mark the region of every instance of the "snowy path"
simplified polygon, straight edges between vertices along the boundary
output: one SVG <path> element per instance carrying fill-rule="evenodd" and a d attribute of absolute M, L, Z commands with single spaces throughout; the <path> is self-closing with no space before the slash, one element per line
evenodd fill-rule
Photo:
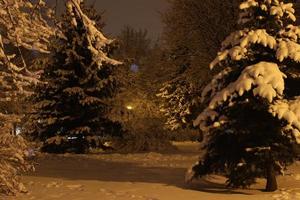
<path fill-rule="evenodd" d="M 268 199 L 275 200 L 300 200 L 300 164 L 294 165 L 290 170 L 296 174 L 283 177 L 279 179 L 279 186 L 283 189 L 275 193 L 265 193 L 260 190 L 264 187 L 264 183 L 260 182 L 251 189 L 245 190 L 229 190 L 225 189 L 222 183 L 224 179 L 219 177 L 211 177 L 204 181 L 198 181 L 190 185 L 186 185 L 183 181 L 186 168 L 196 160 L 198 156 L 196 152 L 188 152 L 184 151 L 166 154 L 152 153 L 120 155 L 122 154 L 90 155 L 63 155 L 59 156 L 55 155 L 41 155 L 38 160 L 40 164 L 36 166 L 36 172 L 23 178 L 26 185 L 30 192 L 16 197 L 0 197 L 0 199 L 15 200 L 195 200 L 199 199 L 204 200 L 264 200 Z"/>

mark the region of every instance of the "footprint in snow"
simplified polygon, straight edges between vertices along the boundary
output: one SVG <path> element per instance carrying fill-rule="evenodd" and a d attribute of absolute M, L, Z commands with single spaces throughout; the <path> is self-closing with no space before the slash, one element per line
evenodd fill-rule
<path fill-rule="evenodd" d="M 75 185 L 66 185 L 67 188 L 71 190 L 78 190 L 82 191 L 83 189 L 83 185 L 77 184 Z"/>
<path fill-rule="evenodd" d="M 54 181 L 52 182 L 51 182 L 47 184 L 46 183 L 46 188 L 59 188 L 62 184 L 63 183 L 59 183 Z"/>

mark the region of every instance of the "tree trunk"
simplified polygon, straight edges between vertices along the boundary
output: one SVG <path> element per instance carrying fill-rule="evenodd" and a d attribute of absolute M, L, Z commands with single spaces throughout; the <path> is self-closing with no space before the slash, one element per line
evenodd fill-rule
<path fill-rule="evenodd" d="M 277 183 L 276 176 L 273 163 L 272 162 L 268 162 L 266 168 L 267 182 L 265 190 L 267 192 L 272 192 L 277 190 L 278 188 Z"/>

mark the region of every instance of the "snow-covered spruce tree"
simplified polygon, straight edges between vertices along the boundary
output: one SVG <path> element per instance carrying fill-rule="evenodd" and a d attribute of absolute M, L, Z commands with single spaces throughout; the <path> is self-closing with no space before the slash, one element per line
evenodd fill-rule
<path fill-rule="evenodd" d="M 67 14 L 61 26 L 65 39 L 58 38 L 54 43 L 54 53 L 47 62 L 45 68 L 45 72 L 40 79 L 47 84 L 37 88 L 37 93 L 34 98 L 35 103 L 33 112 L 30 117 L 31 125 L 29 130 L 29 134 L 37 138 L 43 142 L 42 150 L 48 152 L 62 153 L 71 148 L 78 153 L 85 152 L 91 143 L 96 143 L 100 145 L 99 137 L 110 136 L 118 136 L 121 132 L 121 128 L 120 124 L 112 121 L 108 118 L 110 107 L 109 103 L 116 91 L 117 81 L 114 74 L 116 67 L 121 63 L 108 57 L 111 45 L 113 41 L 108 39 L 95 27 L 95 23 L 86 16 L 82 11 L 80 6 L 81 0 L 69 0 L 66 2 Z"/>
<path fill-rule="evenodd" d="M 292 164 L 297 155 L 294 150 L 294 146 L 300 142 L 300 91 L 298 87 L 300 82 L 300 70 L 299 66 L 300 58 L 300 28 L 290 24 L 295 20 L 293 4 L 282 0 L 245 0 L 240 5 L 240 14 L 239 23 L 241 30 L 232 33 L 223 41 L 221 50 L 215 60 L 210 64 L 210 68 L 220 71 L 204 89 L 201 97 L 203 103 L 207 103 L 207 107 L 202 111 L 194 122 L 194 126 L 199 126 L 205 135 L 203 146 L 205 153 L 201 160 L 190 169 L 187 174 L 187 180 L 213 173 L 220 173 L 226 176 L 228 186 L 235 187 L 247 187 L 254 183 L 258 177 L 267 179 L 266 191 L 273 191 L 277 189 L 276 175 L 282 174 L 287 166 Z"/>

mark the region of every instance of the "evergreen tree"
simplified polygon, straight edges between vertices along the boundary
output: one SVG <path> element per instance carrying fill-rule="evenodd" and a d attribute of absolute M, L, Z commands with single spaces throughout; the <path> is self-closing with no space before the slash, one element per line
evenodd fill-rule
<path fill-rule="evenodd" d="M 57 38 L 54 47 L 53 54 L 46 64 L 44 73 L 40 79 L 47 84 L 37 88 L 37 93 L 34 98 L 35 102 L 34 109 L 30 117 L 30 124 L 28 130 L 29 134 L 37 138 L 43 142 L 42 150 L 50 152 L 63 152 L 72 147 L 77 152 L 85 152 L 91 143 L 101 145 L 101 137 L 110 136 L 119 136 L 121 132 L 121 126 L 108 118 L 110 107 L 109 103 L 111 98 L 115 94 L 117 86 L 117 81 L 114 73 L 116 66 L 121 63 L 108 57 L 111 50 L 111 45 L 113 41 L 108 39 L 95 27 L 95 23 L 86 16 L 82 11 L 80 6 L 81 0 L 69 0 L 66 4 L 68 14 L 62 24 L 61 30 L 63 30 L 64 35 L 64 39 Z"/>
<path fill-rule="evenodd" d="M 294 162 L 296 155 L 294 148 L 300 141 L 300 115 L 299 111 L 300 105 L 299 75 L 300 47 L 299 27 L 292 25 L 295 20 L 293 4 L 283 0 L 245 0 L 240 5 L 240 14 L 239 23 L 241 29 L 232 33 L 223 41 L 221 50 L 215 60 L 210 64 L 210 68 L 219 71 L 202 91 L 201 100 L 206 106 L 194 122 L 194 126 L 198 126 L 205 135 L 203 146 L 205 153 L 200 161 L 187 172 L 187 180 L 213 173 L 220 173 L 226 176 L 228 186 L 237 187 L 247 187 L 254 183 L 256 178 L 260 177 L 267 179 L 266 191 L 273 191 L 277 189 L 276 175 L 282 174 L 285 168 Z"/>

